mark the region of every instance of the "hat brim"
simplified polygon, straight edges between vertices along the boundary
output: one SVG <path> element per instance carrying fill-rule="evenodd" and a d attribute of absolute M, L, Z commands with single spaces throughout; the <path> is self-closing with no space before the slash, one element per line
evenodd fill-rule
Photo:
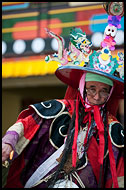
<path fill-rule="evenodd" d="M 115 85 L 116 95 L 119 98 L 124 98 L 124 83 L 123 79 L 117 77 L 107 73 L 97 70 L 93 69 L 93 68 L 77 66 L 61 66 L 56 70 L 55 74 L 57 77 L 59 79 L 64 83 L 72 87 L 77 89 L 79 87 L 79 83 L 81 76 L 85 73 L 90 72 L 88 73 L 93 73 L 101 75 L 106 77 L 112 80 L 113 80 L 113 81 Z"/>

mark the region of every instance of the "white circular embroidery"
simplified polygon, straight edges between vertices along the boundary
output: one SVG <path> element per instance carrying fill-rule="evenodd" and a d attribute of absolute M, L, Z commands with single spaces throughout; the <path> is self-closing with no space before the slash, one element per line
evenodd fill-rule
<path fill-rule="evenodd" d="M 61 130 L 64 126 L 65 128 L 65 125 L 62 125 L 59 129 L 59 134 L 64 137 L 68 136 L 67 135 L 66 133 L 66 135 L 62 134 Z"/>
<path fill-rule="evenodd" d="M 44 106 L 43 107 L 47 108 L 51 108 L 51 104 L 50 102 L 48 106 L 47 106 L 42 102 L 40 103 Z"/>
<path fill-rule="evenodd" d="M 124 134 L 122 129 L 121 132 L 121 134 L 124 138 Z"/>

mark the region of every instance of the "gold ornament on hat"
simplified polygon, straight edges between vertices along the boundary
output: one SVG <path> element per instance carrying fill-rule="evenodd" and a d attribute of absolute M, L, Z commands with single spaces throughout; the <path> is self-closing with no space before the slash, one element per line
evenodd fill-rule
<path fill-rule="evenodd" d="M 104 2 L 103 5 L 104 8 L 107 13 L 108 14 L 114 16 L 118 15 L 119 16 L 123 17 L 124 15 L 124 2 Z"/>

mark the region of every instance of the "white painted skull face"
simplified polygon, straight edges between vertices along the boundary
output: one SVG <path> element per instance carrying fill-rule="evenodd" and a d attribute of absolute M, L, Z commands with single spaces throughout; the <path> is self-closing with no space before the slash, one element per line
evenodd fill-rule
<path fill-rule="evenodd" d="M 114 26 L 112 26 L 108 25 L 105 29 L 105 35 L 115 37 L 117 32 L 117 28 Z"/>

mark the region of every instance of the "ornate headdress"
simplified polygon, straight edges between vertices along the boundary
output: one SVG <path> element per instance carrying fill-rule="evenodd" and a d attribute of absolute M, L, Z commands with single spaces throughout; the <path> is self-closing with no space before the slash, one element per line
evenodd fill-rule
<path fill-rule="evenodd" d="M 64 48 L 64 42 L 63 38 L 59 36 L 48 30 L 47 31 L 47 32 L 50 36 L 55 38 L 58 42 L 58 52 L 57 54 L 49 55 L 44 58 L 47 63 L 54 60 L 55 61 L 59 62 L 59 67 L 56 71 L 55 73 L 58 78 L 63 82 L 74 88 L 78 88 L 80 79 L 83 74 L 88 72 L 91 73 L 95 73 L 109 78 L 112 79 L 115 85 L 114 87 L 116 91 L 116 96 L 122 98 L 123 96 L 124 86 L 124 57 L 123 53 L 119 52 L 117 54 L 117 58 L 112 56 L 111 53 L 115 48 L 116 43 L 114 39 L 116 35 L 117 31 L 117 29 L 120 25 L 120 16 L 113 16 L 109 15 L 108 20 L 108 24 L 105 29 L 103 42 L 102 40 L 101 44 L 101 48 L 97 51 L 93 50 L 91 50 L 92 44 L 87 38 L 85 31 L 84 34 L 80 28 L 74 28 L 70 33 L 70 39 L 69 48 L 68 50 Z"/>

